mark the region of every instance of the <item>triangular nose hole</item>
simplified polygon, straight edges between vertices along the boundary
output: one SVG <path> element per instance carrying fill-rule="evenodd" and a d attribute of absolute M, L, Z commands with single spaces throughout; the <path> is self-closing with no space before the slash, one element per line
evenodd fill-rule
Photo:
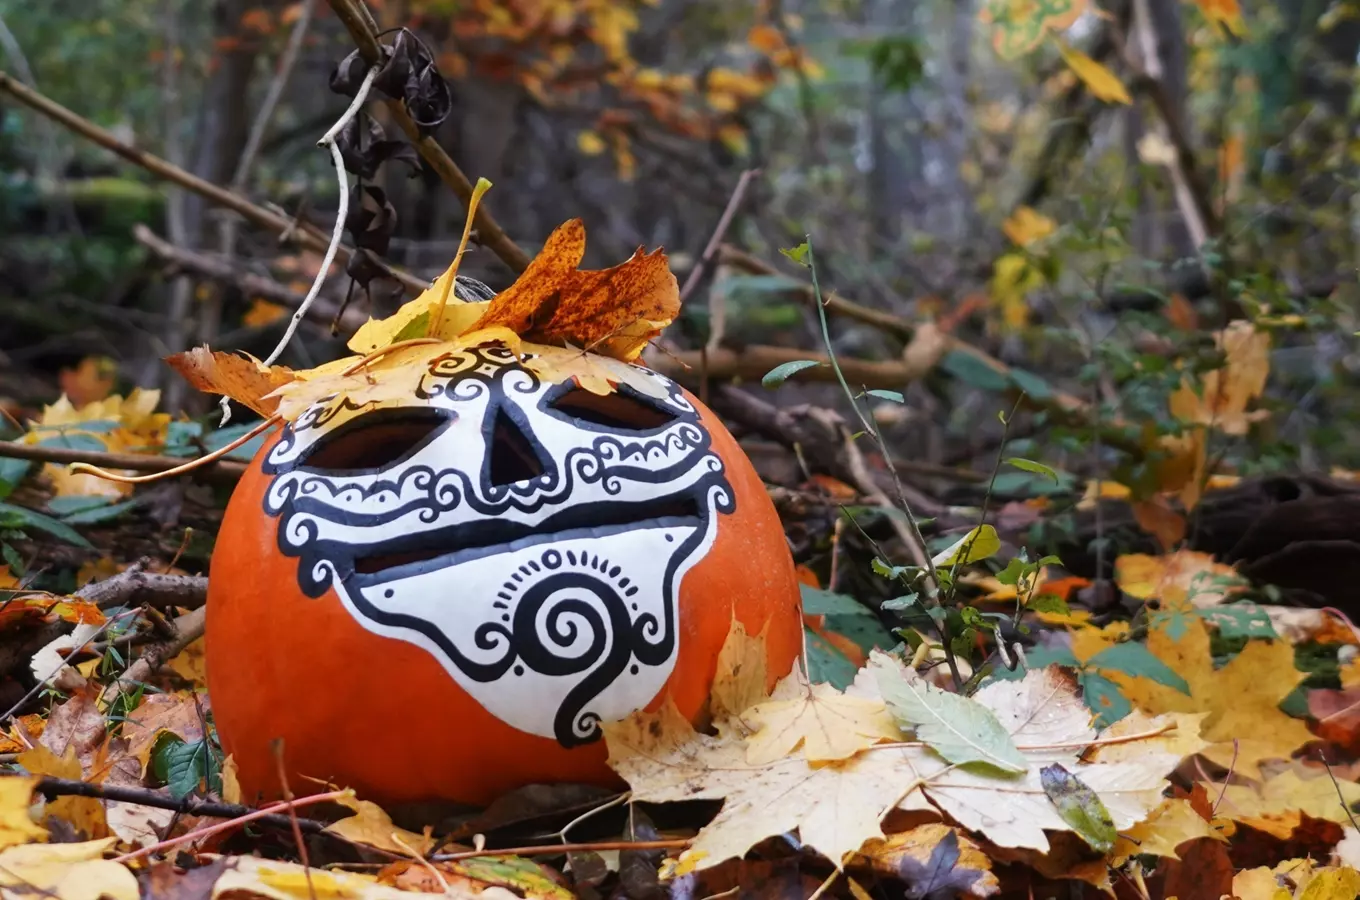
<path fill-rule="evenodd" d="M 546 468 L 535 451 L 529 438 L 524 431 L 500 408 L 496 414 L 489 448 L 488 479 L 491 485 L 502 486 L 530 480 L 543 474 Z"/>

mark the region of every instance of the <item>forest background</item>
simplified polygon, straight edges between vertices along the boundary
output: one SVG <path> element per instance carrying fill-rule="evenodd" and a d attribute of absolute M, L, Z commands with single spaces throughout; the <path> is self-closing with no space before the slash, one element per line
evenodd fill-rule
<path fill-rule="evenodd" d="M 643 358 L 705 398 L 743 442 L 778 507 L 804 583 L 813 679 L 844 689 L 870 653 L 902 641 L 940 684 L 968 693 L 1019 654 L 1076 667 L 1088 707 L 1107 726 L 1138 708 L 1164 714 L 1134 682 L 1182 685 L 1218 726 L 1228 686 L 1203 687 L 1158 639 L 1157 604 L 1174 595 L 1215 631 L 1209 671 L 1247 646 L 1291 646 L 1294 659 L 1252 728 L 1288 711 L 1340 749 L 1359 744 L 1353 630 L 1360 565 L 1360 470 L 1356 180 L 1360 4 L 1349 0 L 712 0 L 368 0 L 375 26 L 425 65 L 400 103 L 374 103 L 336 138 L 355 187 L 342 256 L 319 277 L 341 205 L 331 155 L 317 144 L 349 103 L 335 69 L 357 46 L 350 2 L 86 0 L 34 4 L 0 0 L 0 432 L 0 545 L 10 601 L 36 586 L 64 595 L 149 557 L 195 576 L 205 570 L 223 501 L 253 443 L 197 476 L 134 490 L 66 470 L 72 460 L 157 472 L 246 433 L 162 361 L 199 344 L 268 358 L 307 296 L 317 296 L 278 361 L 302 370 L 337 357 L 360 323 L 390 314 L 446 269 L 462 237 L 473 181 L 490 180 L 460 274 L 504 290 L 564 220 L 582 218 L 589 236 L 584 267 L 604 269 L 642 248 L 664 247 L 681 285 L 682 313 Z M 0 656 L 0 708 L 32 701 L 32 657 L 81 614 L 46 608 Z M 1312 849 L 1337 847 L 1350 781 L 1326 812 L 1284 791 L 1277 810 L 1330 823 Z M 943 597 L 898 596 L 930 555 L 979 570 L 946 579 Z M 148 785 L 180 796 L 221 783 L 206 755 L 179 785 L 147 773 Z M 1234 579 L 1234 587 L 1188 596 L 1201 575 Z M 1099 665 L 1096 647 L 1151 647 Z M 201 635 L 201 619 L 164 646 L 177 652 Z M 1110 870 L 1072 876 L 1105 888 Z"/>

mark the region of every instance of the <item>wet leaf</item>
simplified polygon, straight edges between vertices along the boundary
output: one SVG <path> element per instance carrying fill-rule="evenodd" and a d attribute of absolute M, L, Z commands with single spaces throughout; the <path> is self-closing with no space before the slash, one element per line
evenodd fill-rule
<path fill-rule="evenodd" d="M 1040 772 L 1043 789 L 1065 822 L 1094 849 L 1101 853 L 1106 853 L 1113 849 L 1117 834 L 1112 818 L 1099 797 L 1076 776 L 1057 763 L 1044 767 Z"/>
<path fill-rule="evenodd" d="M 1026 760 L 992 712 L 971 699 L 936 688 L 914 672 L 892 662 L 883 654 L 874 654 L 869 664 L 889 709 L 904 727 L 914 728 L 917 739 L 925 742 L 951 763 L 984 763 L 1008 772 L 1024 772 L 1027 766 Z"/>

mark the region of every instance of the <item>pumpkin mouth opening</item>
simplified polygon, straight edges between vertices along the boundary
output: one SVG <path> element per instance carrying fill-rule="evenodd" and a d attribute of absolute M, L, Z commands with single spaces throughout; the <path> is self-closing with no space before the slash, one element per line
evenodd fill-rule
<path fill-rule="evenodd" d="M 678 496 L 645 503 L 591 504 L 580 509 L 564 511 L 537 525 L 526 525 L 498 520 L 476 522 L 476 528 L 451 535 L 446 532 L 434 532 L 404 541 L 401 550 L 386 551 L 380 546 L 371 548 L 372 553 L 355 555 L 353 565 L 357 575 L 374 575 L 416 563 L 427 562 L 471 550 L 480 551 L 480 556 L 497 547 L 508 549 L 509 544 L 527 538 L 534 538 L 536 543 L 550 544 L 555 540 L 584 536 L 583 532 L 634 530 L 660 526 L 700 525 L 703 515 L 698 499 L 692 496 Z"/>

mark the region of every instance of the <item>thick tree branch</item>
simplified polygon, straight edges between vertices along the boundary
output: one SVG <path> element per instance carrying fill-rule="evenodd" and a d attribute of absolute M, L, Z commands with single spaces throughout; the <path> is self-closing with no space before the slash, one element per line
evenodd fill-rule
<path fill-rule="evenodd" d="M 387 99 L 386 104 L 394 119 L 421 155 L 467 208 L 473 195 L 474 185 L 440 145 L 431 137 L 421 135 L 417 126 L 399 101 Z M 376 26 L 361 0 L 328 0 L 330 6 L 344 25 L 357 46 L 361 55 L 370 66 L 381 65 L 386 58 L 378 39 Z M 479 243 L 489 249 L 517 274 L 526 269 L 531 259 L 504 231 L 492 216 L 486 203 L 481 202 L 473 219 Z"/>

